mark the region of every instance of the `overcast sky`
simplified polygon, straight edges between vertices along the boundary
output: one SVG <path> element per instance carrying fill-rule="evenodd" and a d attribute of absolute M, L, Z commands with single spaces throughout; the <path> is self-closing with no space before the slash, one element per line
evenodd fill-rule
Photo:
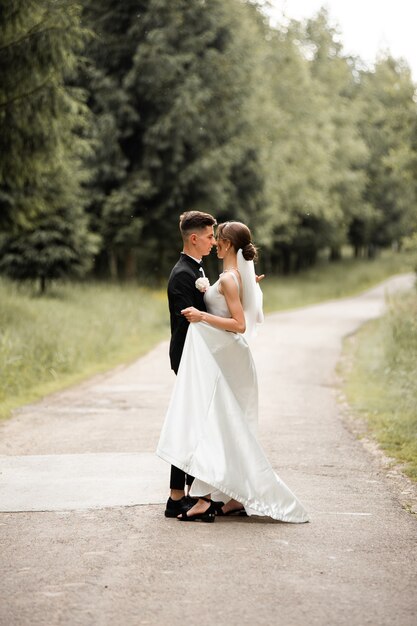
<path fill-rule="evenodd" d="M 283 13 L 290 18 L 301 19 L 311 17 L 324 5 L 329 9 L 331 20 L 338 23 L 342 32 L 342 40 L 346 54 L 358 54 L 366 63 L 373 63 L 379 50 L 388 48 L 394 57 L 404 57 L 411 67 L 414 81 L 417 81 L 417 0 L 270 0 L 272 17 L 281 23 Z"/>

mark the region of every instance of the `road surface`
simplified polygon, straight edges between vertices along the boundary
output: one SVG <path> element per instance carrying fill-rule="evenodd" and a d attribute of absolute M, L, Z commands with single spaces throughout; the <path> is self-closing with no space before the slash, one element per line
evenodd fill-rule
<path fill-rule="evenodd" d="M 385 292 L 411 287 L 412 276 L 399 276 L 359 296 L 268 316 L 253 348 L 260 386 L 260 438 L 275 469 L 309 510 L 312 522 L 301 525 L 284 524 L 263 518 L 218 518 L 215 524 L 185 524 L 162 517 L 169 469 L 153 455 L 174 379 L 169 369 L 166 342 L 128 367 L 122 367 L 22 409 L 0 427 L 0 559 L 1 566 L 0 623 L 10 626 L 34 625 L 166 625 L 174 626 L 279 625 L 414 626 L 417 622 L 416 517 L 405 509 L 417 494 L 410 482 L 398 480 L 348 429 L 335 371 L 344 337 L 383 312 Z"/>

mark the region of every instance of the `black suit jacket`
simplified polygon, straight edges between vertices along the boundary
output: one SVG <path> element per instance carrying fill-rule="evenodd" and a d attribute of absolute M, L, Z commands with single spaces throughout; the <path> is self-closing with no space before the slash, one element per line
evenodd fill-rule
<path fill-rule="evenodd" d="M 206 311 L 204 300 L 204 294 L 197 289 L 195 285 L 196 279 L 204 275 L 200 270 L 200 265 L 190 257 L 185 254 L 181 254 L 180 258 L 172 270 L 168 282 L 168 297 L 171 327 L 171 338 L 169 351 L 171 364 L 171 368 L 177 373 L 179 366 L 184 346 L 189 323 L 181 313 L 182 309 L 192 306 L 202 311 Z"/>

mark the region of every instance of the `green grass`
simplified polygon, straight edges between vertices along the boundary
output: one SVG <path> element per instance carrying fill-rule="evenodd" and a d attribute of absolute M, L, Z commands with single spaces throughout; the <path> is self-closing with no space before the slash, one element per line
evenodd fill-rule
<path fill-rule="evenodd" d="M 391 300 L 388 314 L 382 318 L 365 325 L 351 342 L 346 342 L 345 351 L 348 357 L 345 361 L 350 364 L 344 373 L 346 381 L 346 394 L 350 405 L 358 415 L 364 418 L 371 433 L 389 455 L 405 464 L 404 470 L 412 479 L 417 480 L 417 293 L 413 292 L 396 297 Z"/>
<path fill-rule="evenodd" d="M 42 297 L 35 297 L 31 288 L 24 286 L 17 286 L 8 281 L 0 280 L 0 417 L 7 416 L 12 408 L 33 400 L 123 362 L 128 362 L 143 354 L 169 333 L 165 292 L 147 289 L 131 285 L 120 286 L 109 284 L 63 284 L 53 288 L 50 293 Z"/>
<path fill-rule="evenodd" d="M 144 354 L 160 340 L 169 337 L 169 322 L 165 290 L 153 290 L 133 285 L 78 283 L 56 284 L 44 297 L 34 296 L 33 287 L 15 284 L 0 278 L 0 417 L 9 416 L 11 409 L 122 363 L 128 362 Z M 409 270 L 412 265 L 409 255 L 388 253 L 373 261 L 357 261 L 347 259 L 335 264 L 321 263 L 316 268 L 295 276 L 278 278 L 268 276 L 262 284 L 266 312 L 297 307 L 324 300 L 356 293 L 395 273 Z"/>
<path fill-rule="evenodd" d="M 323 260 L 314 267 L 297 275 L 285 276 L 276 278 L 268 276 L 262 281 L 262 289 L 264 293 L 264 300 L 265 312 L 269 312 L 295 308 L 323 301 L 357 294 L 395 274 L 405 272 L 411 272 L 414 266 L 414 256 L 410 253 L 394 253 L 390 251 L 386 251 L 374 260 L 357 260 L 353 258 L 347 258 L 335 263 L 329 263 Z"/>

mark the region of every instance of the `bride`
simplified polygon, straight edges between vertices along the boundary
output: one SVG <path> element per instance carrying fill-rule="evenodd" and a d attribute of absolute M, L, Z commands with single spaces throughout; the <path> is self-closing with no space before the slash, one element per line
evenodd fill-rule
<path fill-rule="evenodd" d="M 190 306 L 181 312 L 190 323 L 176 382 L 156 452 L 163 459 L 195 477 L 189 494 L 199 498 L 193 507 L 178 517 L 182 521 L 197 521 L 214 522 L 216 515 L 260 515 L 287 522 L 300 523 L 308 521 L 308 514 L 292 492 L 275 473 L 257 439 L 258 397 L 256 371 L 248 343 L 256 331 L 256 326 L 262 319 L 262 294 L 256 279 L 253 261 L 257 256 L 249 228 L 240 222 L 226 222 L 217 227 L 217 257 L 223 260 L 223 271 L 216 283 L 209 287 L 207 279 L 199 278 L 195 287 L 203 290 L 207 313 Z"/>

